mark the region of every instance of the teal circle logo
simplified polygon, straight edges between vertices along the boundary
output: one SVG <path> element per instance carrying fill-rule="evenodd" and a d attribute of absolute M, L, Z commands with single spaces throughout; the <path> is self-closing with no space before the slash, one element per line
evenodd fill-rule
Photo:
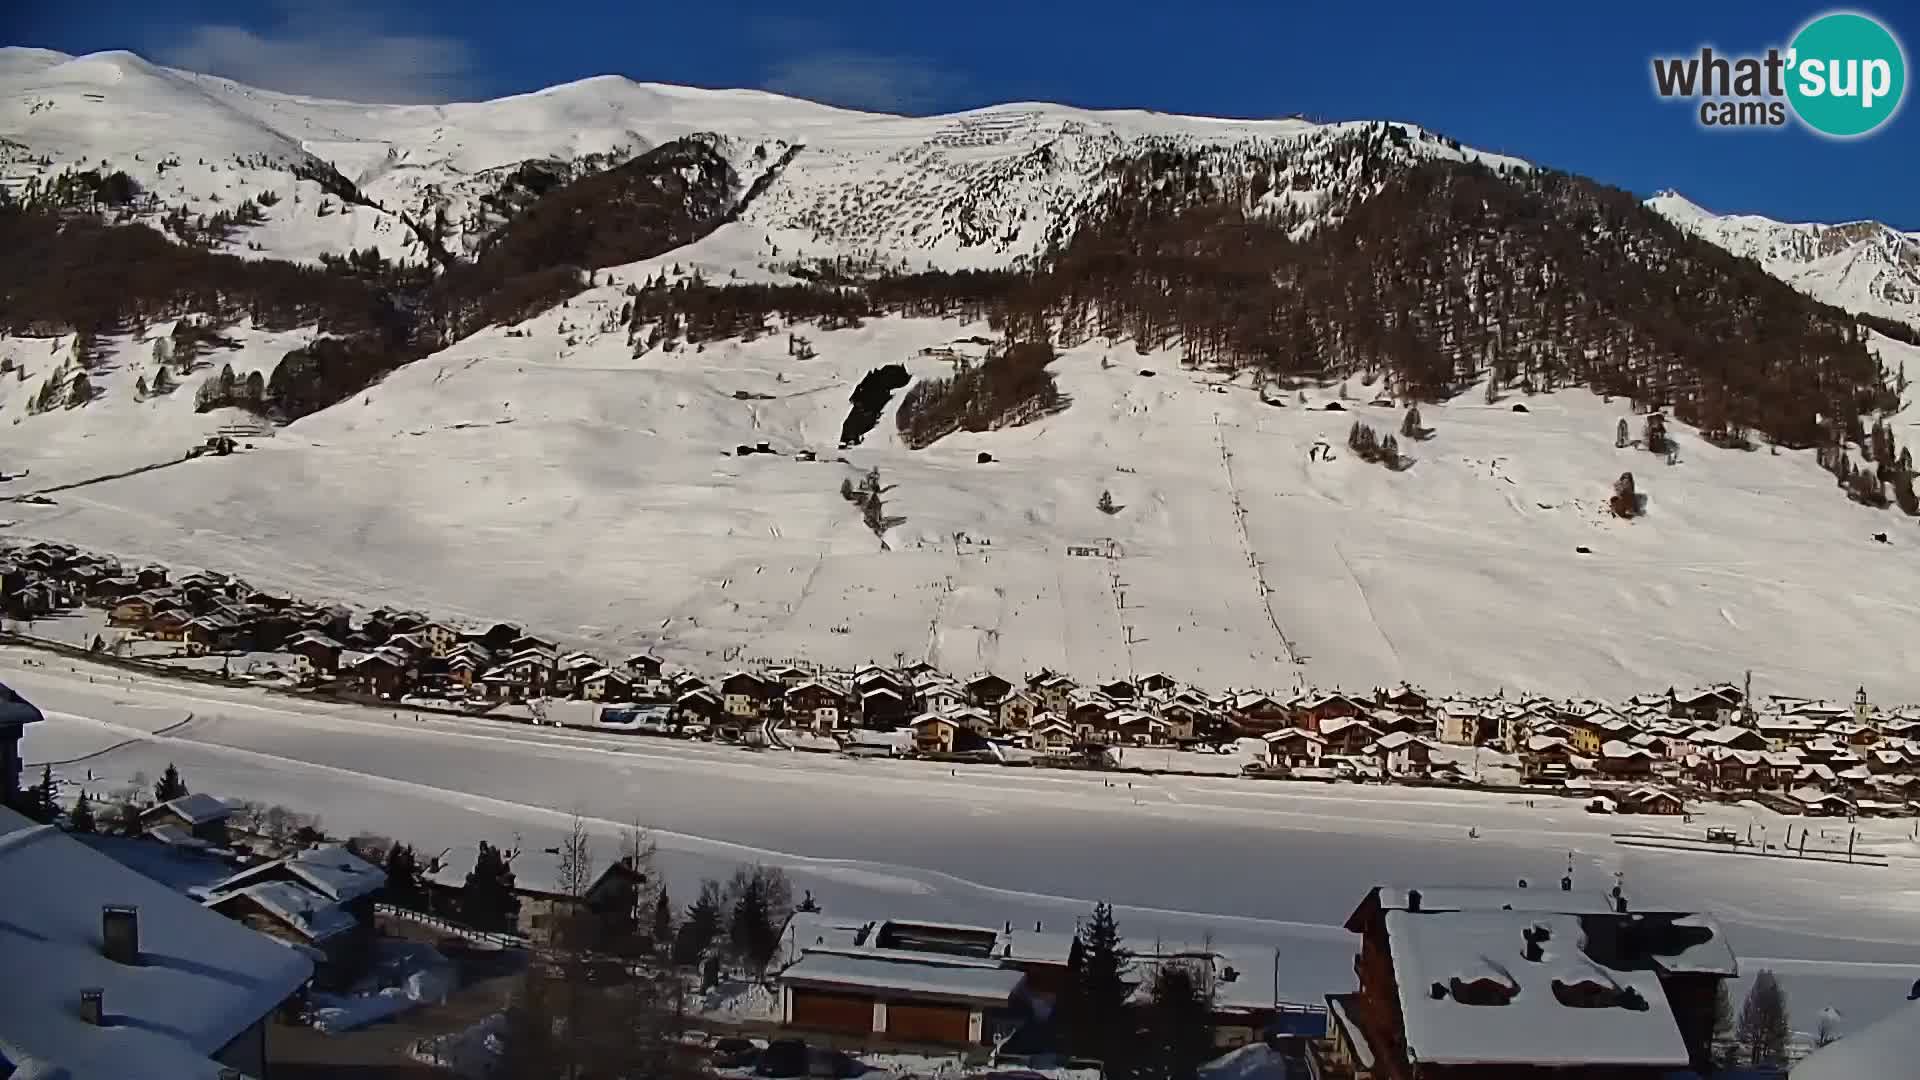
<path fill-rule="evenodd" d="M 1887 122 L 1898 109 L 1905 91 L 1906 61 L 1900 43 L 1884 25 L 1869 17 L 1847 11 L 1820 16 L 1803 27 L 1791 41 L 1787 93 L 1795 113 L 1812 129 L 1828 136 L 1847 138 L 1867 134 Z"/>

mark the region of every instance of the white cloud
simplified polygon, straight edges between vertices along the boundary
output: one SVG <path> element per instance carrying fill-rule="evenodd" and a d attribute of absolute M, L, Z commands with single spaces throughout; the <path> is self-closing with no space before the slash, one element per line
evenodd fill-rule
<path fill-rule="evenodd" d="M 942 70 L 909 57 L 880 55 L 847 50 L 827 50 L 776 62 L 762 86 L 767 90 L 833 105 L 909 114 L 937 106 L 954 87 L 956 82 Z"/>
<path fill-rule="evenodd" d="M 760 85 L 770 91 L 839 106 L 902 113 L 923 112 L 943 105 L 964 86 L 961 78 L 924 58 L 844 47 L 832 25 L 804 17 L 764 17 L 747 26 L 748 35 L 776 57 Z"/>
<path fill-rule="evenodd" d="M 443 102 L 461 97 L 474 66 L 466 43 L 451 37 L 389 33 L 368 15 L 329 4 L 316 9 L 288 4 L 278 25 L 263 32 L 227 25 L 200 25 L 156 51 L 161 62 L 180 68 L 223 76 L 250 85 L 291 93 L 364 102 L 395 103 Z"/>

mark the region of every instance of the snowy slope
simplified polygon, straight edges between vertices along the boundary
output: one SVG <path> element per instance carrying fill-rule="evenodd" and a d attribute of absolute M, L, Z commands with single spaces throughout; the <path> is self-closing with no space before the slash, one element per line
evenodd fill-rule
<path fill-rule="evenodd" d="M 1299 120 L 1229 121 L 1129 111 L 1097 112 L 1044 104 L 1015 104 L 921 119 L 852 112 L 758 91 L 706 90 L 597 77 L 494 101 L 420 106 L 384 106 L 325 101 L 258 90 L 228 80 L 165 68 L 123 51 L 69 58 L 42 50 L 0 49 L 0 178 L 16 186 L 75 167 L 125 170 L 168 206 L 183 205 L 203 215 L 268 190 L 282 197 L 264 225 L 235 236 L 233 248 L 303 260 L 370 244 L 394 259 L 422 261 L 426 255 L 397 215 L 424 222 L 444 210 L 451 240 L 469 246 L 492 224 L 479 205 L 515 165 L 528 161 L 616 163 L 665 141 L 702 132 L 722 136 L 744 182 L 803 147 L 744 221 L 759 233 L 759 261 L 848 256 L 952 267 L 1002 265 L 1037 252 L 1101 186 L 1103 168 L 1114 156 L 1156 146 L 1267 148 L 1320 146 L 1361 125 L 1318 125 Z M 341 207 L 310 181 L 296 182 L 287 169 L 317 161 L 329 162 L 383 209 Z M 1406 125 L 1413 153 L 1522 165 L 1519 161 L 1458 148 Z M 1288 187 L 1284 176 L 1277 188 L 1309 204 L 1319 192 Z"/>
<path fill-rule="evenodd" d="M 1673 191 L 1664 191 L 1647 200 L 1647 205 L 1682 228 L 1734 254 L 1756 260 L 1768 272 L 1814 298 L 1849 311 L 1877 315 L 1920 327 L 1920 234 L 1902 233 L 1874 220 L 1841 224 L 1785 223 L 1757 215 L 1717 215 Z"/>
<path fill-rule="evenodd" d="M 620 649 L 646 645 L 706 667 L 738 655 L 845 662 L 923 656 L 952 669 L 990 668 L 1011 676 L 1046 664 L 1088 677 L 1160 669 L 1216 687 L 1373 686 L 1403 679 L 1454 690 L 1517 688 L 1614 694 L 1735 677 L 1749 666 L 1766 687 L 1829 694 L 1863 681 L 1874 694 L 1911 699 L 1920 688 L 1920 661 L 1904 643 L 1920 604 L 1912 523 L 1844 502 L 1809 454 L 1723 451 L 1682 430 L 1680 465 L 1614 446 L 1614 425 L 1629 409 L 1579 390 L 1488 407 L 1475 395 L 1423 410 L 1434 439 L 1408 447 L 1417 464 L 1399 474 L 1357 461 L 1343 444 L 1356 412 L 1385 431 L 1398 428 L 1401 411 L 1364 405 L 1372 392 L 1354 383 L 1347 409 L 1265 405 L 1253 388 L 1178 369 L 1177 357 L 1088 344 L 1054 364 L 1070 409 L 1031 426 L 949 438 L 921 452 L 899 446 L 890 412 L 860 448 L 836 450 L 851 388 L 868 369 L 902 361 L 917 378 L 942 372 L 948 362 L 921 354 L 986 329 L 895 317 L 811 337 L 816 358 L 789 358 L 785 333 L 632 357 L 623 333 L 598 331 L 631 279 L 656 268 L 643 263 L 519 328 L 487 330 L 235 456 L 55 493 L 56 506 L 10 506 L 16 531 L 177 564 L 213 566 L 321 598 L 410 605 L 472 618 L 516 618 L 572 641 Z M 35 473 L 6 490 L 117 471 L 127 460 L 120 418 L 95 405 L 0 427 L 0 456 Z M 872 466 L 882 470 L 888 514 L 905 518 L 880 545 L 837 489 Z M 1603 503 L 1615 476 L 1632 469 L 1651 510 L 1631 525 L 1608 518 Z M 199 424 L 185 395 L 153 407 L 179 425 Z M 734 446 L 763 441 L 781 454 L 730 457 Z M 1067 555 L 1067 545 L 1107 546 L 1115 559 Z M 99 437 L 48 439 L 55 427 L 83 427 Z M 1316 440 L 1337 448 L 1334 462 L 1309 462 Z M 1889 364 L 1919 355 L 1883 340 Z M 1094 506 L 1103 490 L 1123 509 L 1109 517 Z"/>

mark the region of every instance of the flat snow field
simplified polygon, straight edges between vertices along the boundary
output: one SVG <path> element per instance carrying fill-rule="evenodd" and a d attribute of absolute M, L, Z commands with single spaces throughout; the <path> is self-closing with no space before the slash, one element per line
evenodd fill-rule
<path fill-rule="evenodd" d="M 1338 925 L 1374 883 L 1511 885 L 1519 877 L 1551 889 L 1572 859 L 1578 887 L 1599 892 L 1620 873 L 1638 906 L 1712 910 L 1726 928 L 1746 970 L 1776 969 L 1805 1019 L 1831 1004 L 1854 1026 L 1890 1012 L 1920 970 L 1912 927 L 1920 908 L 1920 857 L 1906 821 L 1864 821 L 1864 845 L 1891 859 L 1888 869 L 1618 847 L 1608 834 L 1617 828 L 1691 833 L 1713 822 L 1783 834 L 1787 820 L 1741 808 L 1708 808 L 1691 824 L 1587 815 L 1574 800 L 1417 789 L 1269 783 L 1214 777 L 1105 776 L 777 753 L 338 706 L 255 692 L 175 684 L 16 650 L 0 650 L 0 677 L 45 709 L 49 720 L 28 730 L 23 755 L 98 793 L 176 762 L 193 789 L 318 813 L 329 833 L 393 835 L 463 867 L 479 839 L 521 844 L 520 878 L 531 885 L 552 882 L 550 855 L 573 810 L 589 818 L 601 856 L 616 852 L 622 827 L 635 820 L 653 831 L 673 896 L 690 899 L 701 876 L 723 876 L 742 861 L 782 865 L 836 917 L 900 916 L 1066 930 L 1099 899 L 1116 904 L 1123 931 L 1136 945 L 1197 943 L 1208 935 L 1234 958 L 1251 998 L 1271 996 L 1278 949 L 1278 993 L 1299 1002 L 1351 987 L 1354 939 Z"/>

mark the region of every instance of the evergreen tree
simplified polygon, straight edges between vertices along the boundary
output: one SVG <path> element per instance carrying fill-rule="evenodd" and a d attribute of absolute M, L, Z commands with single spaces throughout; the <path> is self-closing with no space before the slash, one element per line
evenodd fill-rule
<path fill-rule="evenodd" d="M 1126 979 L 1132 968 L 1132 954 L 1125 948 L 1109 904 L 1098 903 L 1091 918 L 1080 933 L 1083 951 L 1078 987 L 1076 1049 L 1115 1065 L 1131 1060 L 1133 1026 L 1128 1005 L 1132 987 Z"/>
<path fill-rule="evenodd" d="M 1626 448 L 1630 441 L 1630 431 L 1627 419 L 1623 417 L 1618 422 L 1616 430 L 1616 448 Z"/>
<path fill-rule="evenodd" d="M 69 826 L 72 832 L 84 834 L 94 834 L 97 830 L 97 824 L 88 793 L 83 790 L 79 795 L 69 816 Z"/>
<path fill-rule="evenodd" d="M 1104 489 L 1096 504 L 1098 509 L 1105 514 L 1112 515 L 1117 513 L 1119 509 L 1110 491 Z"/>
<path fill-rule="evenodd" d="M 52 824 L 58 819 L 57 785 L 49 766 L 44 766 L 40 782 L 20 793 L 19 809 L 21 813 L 39 824 Z"/>
<path fill-rule="evenodd" d="M 667 949 L 671 944 L 673 939 L 673 918 L 670 900 L 666 889 L 662 888 L 656 898 L 652 927 L 652 938 L 655 950 Z"/>
<path fill-rule="evenodd" d="M 722 916 L 721 890 L 719 882 L 709 879 L 704 881 L 698 899 L 690 907 L 678 930 L 673 947 L 673 960 L 676 964 L 689 965 L 697 964 L 718 935 Z"/>
<path fill-rule="evenodd" d="M 1632 472 L 1624 472 L 1616 481 L 1609 504 L 1611 511 L 1615 516 L 1625 519 L 1631 519 L 1639 514 L 1639 498 Z"/>
<path fill-rule="evenodd" d="M 1646 449 L 1651 453 L 1663 455 L 1667 453 L 1669 446 L 1665 424 L 1664 415 L 1658 412 L 1648 414 L 1645 424 L 1644 438 Z"/>
<path fill-rule="evenodd" d="M 155 802 L 165 803 L 190 793 L 175 764 L 170 762 L 164 771 L 162 776 L 154 785 Z"/>
<path fill-rule="evenodd" d="M 1402 437 L 1419 440 L 1424 434 L 1421 415 L 1417 405 L 1409 407 L 1403 420 L 1400 431 Z"/>
<path fill-rule="evenodd" d="M 1786 1044 L 1792 1032 L 1786 997 L 1771 969 L 1762 969 L 1756 976 L 1740 1011 L 1736 1027 L 1736 1037 L 1750 1064 L 1754 1066 L 1785 1064 Z"/>
<path fill-rule="evenodd" d="M 151 393 L 157 396 L 171 393 L 177 387 L 170 370 L 163 366 L 155 372 L 151 386 Z"/>
<path fill-rule="evenodd" d="M 461 898 L 462 914 L 469 925 L 480 930 L 509 931 L 517 919 L 519 902 L 513 891 L 515 876 L 511 868 L 512 856 L 485 841 L 480 841 L 474 868 L 466 876 Z"/>
<path fill-rule="evenodd" d="M 94 393 L 92 384 L 86 372 L 82 371 L 75 374 L 67 386 L 66 403 L 67 407 L 77 407 L 87 404 L 92 398 Z"/>
<path fill-rule="evenodd" d="M 729 942 L 732 954 L 750 973 L 762 971 L 770 957 L 769 939 L 775 931 L 769 929 L 765 890 L 758 881 L 750 878 L 734 900 L 729 919 Z"/>
<path fill-rule="evenodd" d="M 1723 979 L 1715 982 L 1714 1020 L 1711 1039 L 1715 1045 L 1712 1057 L 1715 1062 L 1723 1066 L 1734 1064 L 1734 1055 L 1726 1051 L 1734 1043 L 1735 1027 L 1735 1014 L 1730 991 Z"/>
<path fill-rule="evenodd" d="M 426 900 L 423 869 L 419 866 L 416 854 L 409 844 L 396 843 L 388 850 L 385 862 L 386 880 L 384 895 L 387 902 L 399 907 L 411 910 L 426 910 Z"/>
<path fill-rule="evenodd" d="M 1213 1006 L 1211 986 L 1205 976 L 1193 966 L 1185 963 L 1160 963 L 1155 971 L 1150 993 L 1149 1028 L 1151 1037 L 1148 1071 L 1155 1080 L 1195 1080 L 1200 1066 L 1210 1060 L 1215 1050 L 1212 1017 Z"/>

